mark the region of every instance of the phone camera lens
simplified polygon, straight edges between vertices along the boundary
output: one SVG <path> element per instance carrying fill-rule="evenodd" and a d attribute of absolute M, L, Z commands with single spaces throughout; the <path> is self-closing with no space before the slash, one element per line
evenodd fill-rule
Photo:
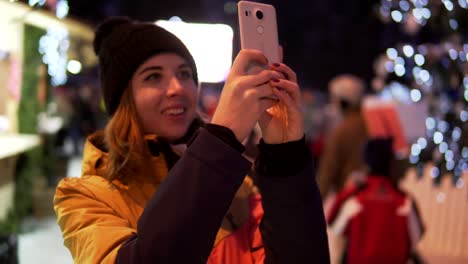
<path fill-rule="evenodd" d="M 259 10 L 255 12 L 257 19 L 262 20 L 264 16 L 262 11 Z"/>

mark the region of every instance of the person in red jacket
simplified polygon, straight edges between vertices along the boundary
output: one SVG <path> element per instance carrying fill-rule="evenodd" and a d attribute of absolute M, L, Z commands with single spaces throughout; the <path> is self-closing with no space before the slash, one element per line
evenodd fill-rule
<path fill-rule="evenodd" d="M 415 201 L 399 189 L 397 185 L 391 178 L 391 166 L 393 158 L 392 145 L 394 141 L 390 138 L 376 138 L 368 140 L 364 148 L 364 159 L 370 170 L 363 182 L 356 182 L 338 193 L 335 201 L 326 219 L 332 232 L 336 235 L 344 235 L 347 242 L 343 259 L 343 263 L 354 264 L 360 263 L 377 264 L 406 264 L 415 251 L 415 246 L 423 234 L 424 229 Z"/>
<path fill-rule="evenodd" d="M 294 71 L 282 63 L 269 64 L 261 51 L 243 50 L 237 55 L 223 89 L 218 106 L 209 124 L 204 124 L 197 116 L 198 77 L 195 61 L 186 47 L 176 36 L 152 23 L 138 22 L 125 17 L 116 17 L 106 21 L 97 28 L 94 44 L 95 51 L 99 58 L 100 75 L 106 110 L 110 117 L 104 131 L 97 132 L 88 138 L 85 148 L 83 162 L 83 174 L 80 178 L 64 179 L 58 185 L 54 199 L 54 206 L 65 244 L 69 248 L 75 263 L 307 263 L 329 263 L 329 257 L 325 219 L 309 151 L 305 143 L 300 102 L 300 91 Z M 253 164 L 242 155 L 245 149 L 241 143 L 249 134 L 258 121 L 263 136 L 258 146 L 259 154 L 254 163 L 255 185 L 246 176 Z M 264 65 L 264 70 L 246 76 L 246 70 L 252 62 Z M 269 99 L 274 93 L 280 100 Z"/>

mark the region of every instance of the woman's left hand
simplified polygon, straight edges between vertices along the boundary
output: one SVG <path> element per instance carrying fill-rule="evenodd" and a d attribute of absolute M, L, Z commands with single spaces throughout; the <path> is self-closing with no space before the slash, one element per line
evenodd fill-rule
<path fill-rule="evenodd" d="M 270 84 L 273 88 L 273 93 L 279 98 L 279 102 L 264 112 L 259 120 L 259 124 L 262 131 L 262 136 L 265 143 L 270 144 L 278 144 L 287 142 L 300 140 L 304 135 L 303 115 L 301 108 L 302 103 L 300 89 L 297 83 L 297 78 L 295 72 L 285 64 L 279 63 L 270 65 L 270 69 L 281 73 L 286 77 L 283 79 L 270 80 Z"/>

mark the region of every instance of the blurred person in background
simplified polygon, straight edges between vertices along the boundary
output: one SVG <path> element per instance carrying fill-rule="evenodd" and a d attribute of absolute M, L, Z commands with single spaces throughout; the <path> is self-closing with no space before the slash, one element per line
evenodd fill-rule
<path fill-rule="evenodd" d="M 305 132 L 306 136 L 306 141 L 309 146 L 311 150 L 314 164 L 318 164 L 324 147 L 324 142 L 326 131 L 325 126 L 329 120 L 325 120 L 325 108 L 326 110 L 325 103 L 326 103 L 325 96 L 317 90 L 312 88 L 307 89 L 303 89 L 302 92 L 303 105 L 304 121 Z"/>
<path fill-rule="evenodd" d="M 66 247 L 70 250 L 75 263 L 306 263 L 329 263 L 327 236 L 321 198 L 316 184 L 309 150 L 305 144 L 300 94 L 295 73 L 283 63 L 269 64 L 260 51 L 242 50 L 235 60 L 210 123 L 204 124 L 197 116 L 198 80 L 196 66 L 192 56 L 182 42 L 171 33 L 151 23 L 138 22 L 124 17 L 113 17 L 98 26 L 94 42 L 95 50 L 99 57 L 101 84 L 106 110 L 110 117 L 104 131 L 99 131 L 88 137 L 84 151 L 83 174 L 80 178 L 66 178 L 59 183 L 54 199 L 55 209 Z M 258 121 L 262 136 L 254 166 L 256 185 L 246 175 L 252 165 L 242 154 L 245 148 L 241 143 L 251 132 Z M 262 63 L 266 68 L 258 73 L 246 75 L 246 70 L 251 62 Z M 273 94 L 279 97 L 279 101 L 266 99 Z"/>
<path fill-rule="evenodd" d="M 68 130 L 71 118 L 73 113 L 73 109 L 72 104 L 70 98 L 70 94 L 69 87 L 64 86 L 60 86 L 53 89 L 55 101 L 57 106 L 56 114 L 61 118 L 63 124 L 59 129 L 56 134 L 54 141 L 54 146 L 57 151 L 58 155 L 66 155 L 63 150 L 66 138 L 67 138 Z"/>
<path fill-rule="evenodd" d="M 325 139 L 326 143 L 320 161 L 318 171 L 318 180 L 320 191 L 325 203 L 325 209 L 327 210 L 336 192 L 340 191 L 344 187 L 347 180 L 352 174 L 359 175 L 363 165 L 362 155 L 360 155 L 363 144 L 367 138 L 367 131 L 365 121 L 361 111 L 361 103 L 365 87 L 364 81 L 354 75 L 344 74 L 336 77 L 329 82 L 329 91 L 332 105 L 335 107 L 342 117 L 338 124 Z"/>
<path fill-rule="evenodd" d="M 417 254 L 416 245 L 424 233 L 424 227 L 415 201 L 398 187 L 398 182 L 392 178 L 392 165 L 394 161 L 393 144 L 393 138 L 373 138 L 366 142 L 363 153 L 364 159 L 368 168 L 365 180 L 352 182 L 339 192 L 327 216 L 327 221 L 330 226 L 332 235 L 345 237 L 346 245 L 342 257 L 341 263 L 355 264 L 359 263 L 380 264 L 406 264 L 410 259 L 415 263 L 421 263 L 421 259 Z"/>
<path fill-rule="evenodd" d="M 92 95 L 90 86 L 85 85 L 81 85 L 83 86 L 72 87 L 72 96 L 71 100 L 73 111 L 70 120 L 69 126 L 69 130 L 68 134 L 72 141 L 73 145 L 73 155 L 77 156 L 81 155 L 83 150 L 83 146 L 85 139 L 91 132 L 96 130 L 97 126 L 95 118 L 95 112 L 91 103 Z"/>

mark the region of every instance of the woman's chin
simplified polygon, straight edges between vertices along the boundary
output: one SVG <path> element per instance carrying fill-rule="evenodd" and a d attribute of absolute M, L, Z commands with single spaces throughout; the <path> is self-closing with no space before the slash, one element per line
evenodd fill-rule
<path fill-rule="evenodd" d="M 184 127 L 186 126 L 175 129 L 175 128 L 169 133 L 164 133 L 163 135 L 159 135 L 165 138 L 169 141 L 172 142 L 172 141 L 176 141 L 182 138 L 187 133 L 188 127 Z"/>

